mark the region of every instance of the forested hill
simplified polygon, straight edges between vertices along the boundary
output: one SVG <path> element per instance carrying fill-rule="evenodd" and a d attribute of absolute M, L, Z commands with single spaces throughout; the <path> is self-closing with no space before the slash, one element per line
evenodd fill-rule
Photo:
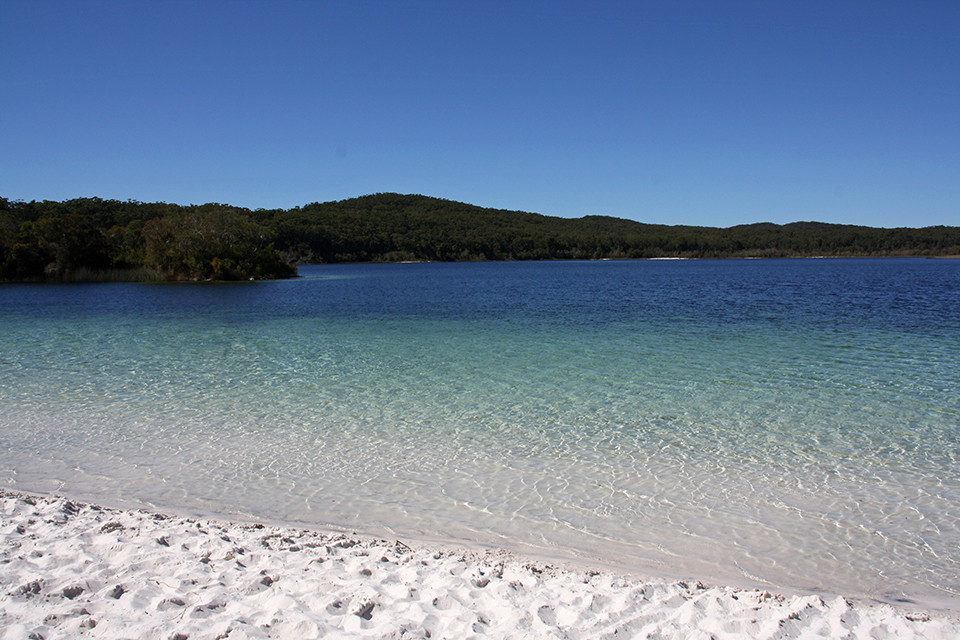
<path fill-rule="evenodd" d="M 87 198 L 56 202 L 20 202 L 0 198 L 0 280 L 59 280 L 121 277 L 132 272 L 145 279 L 230 279 L 290 276 L 289 263 L 318 263 L 423 260 L 441 261 L 690 257 L 893 256 L 960 255 L 960 227 L 941 227 L 887 229 L 808 222 L 779 225 L 763 223 L 724 228 L 656 225 L 603 216 L 568 219 L 523 212 L 490 209 L 431 197 L 387 193 L 287 209 L 251 210 L 222 204 L 182 205 Z"/>
<path fill-rule="evenodd" d="M 336 202 L 316 203 L 285 211 L 254 211 L 254 218 L 277 232 L 277 246 L 315 262 L 426 260 L 440 261 L 684 257 L 751 257 L 905 255 L 944 255 L 960 253 L 960 227 L 933 227 L 921 229 L 886 229 L 807 222 L 779 225 L 764 223 L 725 228 L 657 225 L 604 216 L 591 216 L 569 219 L 516 211 L 488 209 L 462 203 L 416 195 L 378 194 Z"/>

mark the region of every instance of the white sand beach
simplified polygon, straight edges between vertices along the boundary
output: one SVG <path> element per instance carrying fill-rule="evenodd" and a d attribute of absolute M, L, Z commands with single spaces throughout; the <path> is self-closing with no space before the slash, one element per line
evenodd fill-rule
<path fill-rule="evenodd" d="M 951 639 L 960 637 L 957 619 L 812 595 L 792 596 L 683 582 L 655 582 L 598 571 L 564 570 L 499 551 L 477 552 L 424 547 L 415 544 L 253 524 L 235 524 L 105 508 L 70 500 L 2 491 L 0 495 L 0 623 L 2 639 L 127 638 L 168 640 L 203 639 L 359 637 L 384 638 L 907 638 Z"/>

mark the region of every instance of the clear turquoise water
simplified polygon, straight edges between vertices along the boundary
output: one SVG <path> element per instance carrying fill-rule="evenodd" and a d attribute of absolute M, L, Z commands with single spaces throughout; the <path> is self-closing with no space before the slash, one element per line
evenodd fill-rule
<path fill-rule="evenodd" d="M 297 280 L 232 284 L 0 285 L 0 475 L 8 487 L 192 514 L 261 519 L 509 549 L 643 573 L 960 609 L 960 261 L 908 259 L 675 261 L 365 265 L 305 267 Z"/>

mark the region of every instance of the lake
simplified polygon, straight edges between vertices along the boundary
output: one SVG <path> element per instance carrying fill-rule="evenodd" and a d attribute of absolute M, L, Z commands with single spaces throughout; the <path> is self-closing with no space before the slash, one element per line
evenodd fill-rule
<path fill-rule="evenodd" d="M 189 515 L 261 520 L 463 545 L 511 549 L 538 557 L 665 577 L 692 577 L 713 583 L 827 593 L 960 611 L 960 260 L 892 259 L 799 259 L 795 260 L 611 261 L 301 266 L 299 279 L 248 283 L 0 285 L 0 476 L 6 487 Z"/>

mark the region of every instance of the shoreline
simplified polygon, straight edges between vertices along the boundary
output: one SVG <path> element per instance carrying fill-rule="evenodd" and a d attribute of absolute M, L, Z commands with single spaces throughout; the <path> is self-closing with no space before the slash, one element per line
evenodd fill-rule
<path fill-rule="evenodd" d="M 840 596 L 849 601 L 871 607 L 886 605 L 908 613 L 918 612 L 960 623 L 960 601 L 954 592 L 931 583 L 907 585 L 885 577 L 869 582 L 825 580 L 817 570 L 808 549 L 797 547 L 791 555 L 805 559 L 807 570 L 782 579 L 764 573 L 750 573 L 738 562 L 733 564 L 738 573 L 700 556 L 697 548 L 690 548 L 691 556 L 675 553 L 648 562 L 646 557 L 611 554 L 612 547 L 605 545 L 592 548 L 558 545 L 556 540 L 543 538 L 538 545 L 531 539 L 500 533 L 495 536 L 465 535 L 477 533 L 463 529 L 441 533 L 421 528 L 405 528 L 394 523 L 371 521 L 361 518 L 343 520 L 321 517 L 311 508 L 311 518 L 286 518 L 279 514 L 268 515 L 245 509 L 224 509 L 221 503 L 190 506 L 165 500 L 153 501 L 135 497 L 104 496 L 97 491 L 69 489 L 59 482 L 46 486 L 23 487 L 13 484 L 0 488 L 0 497 L 4 490 L 36 497 L 64 497 L 78 503 L 88 503 L 116 510 L 162 514 L 169 517 L 244 525 L 262 524 L 270 527 L 309 531 L 329 535 L 344 535 L 358 539 L 399 539 L 411 546 L 445 551 L 481 554 L 493 550 L 535 563 L 557 567 L 571 572 L 596 571 L 628 576 L 632 579 L 647 582 L 699 582 L 712 586 L 723 586 L 739 591 L 767 591 L 789 597 L 819 596 L 827 600 Z"/>
<path fill-rule="evenodd" d="M 0 489 L 0 626 L 8 629 L 3 638 L 130 637 L 180 638 L 365 637 L 416 638 L 508 637 L 555 638 L 652 637 L 791 638 L 817 634 L 835 637 L 953 638 L 960 635 L 960 612 L 927 612 L 818 595 L 789 595 L 724 586 L 706 586 L 697 581 L 662 581 L 597 569 L 562 568 L 505 551 L 457 548 L 451 545 L 394 540 L 257 523 L 240 523 L 95 506 L 56 496 Z"/>

